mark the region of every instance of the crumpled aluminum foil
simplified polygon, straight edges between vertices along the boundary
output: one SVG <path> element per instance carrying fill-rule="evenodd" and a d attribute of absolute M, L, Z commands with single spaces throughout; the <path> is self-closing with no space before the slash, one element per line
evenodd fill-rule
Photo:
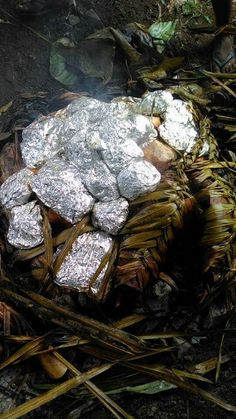
<path fill-rule="evenodd" d="M 108 120 L 111 116 L 115 116 L 122 119 L 126 119 L 129 112 L 129 107 L 125 103 L 121 102 L 116 104 L 103 102 L 99 100 L 92 98 L 86 97 L 82 97 L 75 100 L 70 104 L 66 107 L 65 111 L 66 115 L 65 127 L 65 133 L 70 135 L 70 133 L 74 134 L 77 132 L 86 131 L 86 132 L 96 125 Z"/>
<path fill-rule="evenodd" d="M 0 201 L 3 207 L 8 210 L 18 205 L 23 205 L 21 204 L 27 203 L 32 193 L 31 187 L 31 183 L 34 175 L 30 169 L 25 168 L 12 175 L 1 185 L 0 190 Z"/>
<path fill-rule="evenodd" d="M 117 178 L 120 192 L 122 196 L 130 200 L 132 200 L 143 194 L 154 191 L 161 179 L 161 175 L 157 169 L 150 163 L 146 161 L 138 161 L 132 162 L 120 172 Z"/>
<path fill-rule="evenodd" d="M 80 172 L 75 166 L 58 158 L 53 159 L 48 161 L 39 171 L 32 181 L 32 189 L 42 202 L 71 223 L 75 223 L 81 220 L 83 216 L 90 212 L 94 204 L 94 199 L 88 192 L 81 181 Z"/>
<path fill-rule="evenodd" d="M 170 91 L 166 90 L 162 91 L 156 91 L 145 94 L 140 102 L 133 106 L 134 111 L 140 113 L 147 115 L 157 115 L 162 117 L 163 121 L 158 130 L 161 138 L 172 147 L 177 150 L 186 153 L 191 152 L 199 135 L 199 131 L 193 117 L 192 113 L 188 108 L 188 104 L 179 99 L 175 99 Z"/>
<path fill-rule="evenodd" d="M 42 218 L 39 205 L 34 201 L 24 205 L 17 206 L 30 199 L 30 183 L 34 193 L 45 204 L 71 223 L 79 222 L 85 214 L 92 212 L 92 221 L 95 227 L 102 230 L 83 234 L 78 237 L 56 276 L 55 281 L 58 285 L 82 292 L 99 299 L 99 294 L 102 289 L 107 266 L 103 270 L 95 281 L 91 283 L 95 273 L 104 257 L 112 248 L 114 241 L 111 235 L 118 234 L 128 216 L 129 206 L 128 201 L 155 190 L 160 181 L 161 176 L 158 170 L 150 163 L 144 160 L 143 147 L 157 138 L 157 131 L 153 124 L 151 115 L 160 115 L 163 121 L 159 129 L 159 134 L 171 147 L 184 152 L 191 151 L 196 142 L 198 131 L 191 112 L 183 101 L 174 99 L 170 91 L 149 92 L 141 98 L 117 98 L 110 103 L 102 102 L 96 99 L 84 97 L 75 100 L 65 108 L 48 117 L 43 117 L 33 123 L 23 131 L 23 140 L 21 146 L 23 158 L 28 167 L 36 167 L 40 169 L 35 176 L 27 169 L 11 180 L 0 189 L 0 198 L 7 209 L 17 204 L 11 211 L 8 241 L 17 248 L 28 248 L 35 247 L 43 241 Z M 30 181 L 25 175 L 30 172 Z"/>
<path fill-rule="evenodd" d="M 140 147 L 136 143 L 142 144 L 152 140 L 158 135 L 149 117 L 132 113 L 129 106 L 123 103 L 107 103 L 92 99 L 87 98 L 81 102 L 84 106 L 80 105 L 80 100 L 76 100 L 72 108 L 74 113 L 70 116 L 65 124 L 65 135 L 67 142 L 64 141 L 65 153 L 66 157 L 79 167 L 84 175 L 102 159 L 113 173 L 117 174 L 133 159 L 139 159 L 144 156 Z M 70 130 L 70 135 L 67 134 L 66 127 Z M 72 131 L 75 134 L 71 137 Z M 102 155 L 97 154 L 101 151 Z M 71 122 L 73 118 L 73 125 Z M 67 111 L 70 105 L 67 107 Z"/>
<path fill-rule="evenodd" d="M 139 144 L 142 144 L 153 140 L 157 137 L 157 133 L 153 124 L 149 117 L 131 112 L 127 114 L 117 114 L 116 111 L 118 110 L 113 111 L 111 106 L 110 115 L 105 119 L 99 120 L 99 123 L 93 125 L 88 132 L 88 137 L 87 141 L 90 141 L 90 137 L 91 131 L 97 131 L 97 142 L 100 146 L 100 150 L 106 150 L 108 146 L 114 142 L 133 141 Z M 111 104 L 114 106 L 115 104 Z"/>
<path fill-rule="evenodd" d="M 19 206 L 14 207 L 11 211 L 10 216 L 9 231 L 8 229 L 7 239 L 10 244 L 15 247 L 21 249 L 28 249 L 33 248 L 43 242 L 43 222 L 42 217 L 39 206 L 35 200 L 26 204 Z"/>
<path fill-rule="evenodd" d="M 94 283 L 90 283 L 94 275 L 105 255 L 112 249 L 113 243 L 113 239 L 107 234 L 103 232 L 92 232 L 80 235 L 73 244 L 71 252 L 68 254 L 56 276 L 55 281 L 58 285 L 72 289 L 80 292 L 84 292 L 94 297 L 98 295 L 101 288 L 106 270 L 106 266 L 102 271 Z"/>
<path fill-rule="evenodd" d="M 116 199 L 118 200 L 107 202 L 98 202 L 94 205 L 92 218 L 93 226 L 97 227 L 106 232 L 114 235 L 117 234 L 124 225 L 128 216 L 129 208 L 129 204 L 127 200 L 123 198 Z"/>
<path fill-rule="evenodd" d="M 145 94 L 142 98 L 141 102 L 137 104 L 134 108 L 137 113 L 140 113 L 144 115 L 158 115 L 163 116 L 167 110 L 170 105 L 172 104 L 173 98 L 172 93 L 167 90 L 156 90 L 158 91 L 149 92 Z"/>
<path fill-rule="evenodd" d="M 46 116 L 48 117 L 43 117 L 35 121 L 23 130 L 22 135 L 23 139 L 21 145 L 21 149 L 23 160 L 27 166 L 32 167 L 37 167 L 44 163 L 47 160 L 51 158 L 56 154 L 62 149 L 61 138 L 63 138 L 62 134 L 64 129 L 64 121 L 61 117 L 51 116 Z"/>
<path fill-rule="evenodd" d="M 126 120 L 128 118 L 130 111 L 130 109 L 128 105 L 122 102 L 118 103 L 111 103 L 103 102 L 98 100 L 95 104 L 96 108 L 94 113 L 94 109 L 90 111 L 90 115 L 89 120 L 91 126 L 96 124 L 100 125 L 100 123 L 107 122 L 109 123 L 109 119 L 112 117 L 119 118 L 122 120 Z"/>
<path fill-rule="evenodd" d="M 157 133 L 152 121 L 151 118 L 143 115 L 138 114 L 134 114 L 133 117 L 133 123 L 135 128 L 132 130 L 133 136 L 134 141 L 141 147 L 157 138 Z M 132 136 L 129 137 L 132 139 Z"/>
<path fill-rule="evenodd" d="M 82 179 L 86 179 L 86 175 L 90 170 L 91 168 L 95 167 L 100 161 L 100 157 L 97 151 L 90 148 L 86 142 L 83 137 L 83 131 L 81 136 L 80 133 L 76 133 L 65 146 L 65 157 L 76 165 L 81 174 Z"/>
<path fill-rule="evenodd" d="M 120 195 L 116 178 L 109 170 L 103 161 L 99 161 L 97 164 L 88 171 L 84 180 L 86 187 L 91 194 L 97 199 L 101 201 L 111 201 L 119 198 Z"/>
<path fill-rule="evenodd" d="M 132 161 L 139 160 L 144 156 L 143 152 L 139 146 L 132 140 L 125 139 L 120 141 L 118 140 L 113 141 L 108 144 L 106 149 L 101 152 L 104 160 L 106 164 L 113 173 L 117 174 Z"/>
<path fill-rule="evenodd" d="M 129 106 L 132 111 L 135 104 L 136 105 L 140 103 L 142 99 L 137 97 L 127 96 L 119 96 L 114 98 L 111 103 L 124 103 Z"/>
<path fill-rule="evenodd" d="M 98 152 L 101 152 L 102 157 L 106 164 L 113 173 L 117 174 L 129 163 L 133 160 L 139 159 L 143 157 L 143 153 L 139 145 L 143 143 L 143 144 L 157 137 L 157 133 L 150 119 L 141 115 L 130 114 L 124 118 L 120 116 L 110 114 L 109 118 L 100 122 L 97 126 L 96 124 L 88 131 L 86 142 L 89 148 Z"/>
<path fill-rule="evenodd" d="M 70 103 L 68 105 L 65 109 L 66 111 L 66 115 L 67 117 L 74 114 L 75 113 L 80 113 L 84 111 L 89 112 L 90 109 L 94 109 L 95 103 L 99 103 L 100 102 L 96 99 L 85 96 L 83 96 L 75 99 Z"/>
<path fill-rule="evenodd" d="M 65 116 L 62 140 L 63 145 L 66 146 L 72 137 L 78 133 L 80 138 L 80 142 L 85 141 L 88 128 L 89 124 L 90 113 L 94 112 L 95 108 L 99 102 L 98 100 L 86 97 L 82 97 L 75 100 L 70 103 L 64 110 Z"/>
<path fill-rule="evenodd" d="M 127 101 L 132 107 L 134 112 L 140 113 L 144 115 L 159 115 L 163 120 L 163 122 L 159 128 L 160 137 L 171 146 L 179 151 L 187 153 L 191 152 L 199 135 L 199 131 L 197 125 L 194 120 L 193 115 L 186 102 L 179 99 L 175 99 L 170 91 L 166 90 L 162 91 L 147 92 L 142 98 L 140 102 L 131 101 L 127 99 Z M 207 148 L 205 145 L 202 155 L 207 152 Z"/>
<path fill-rule="evenodd" d="M 159 128 L 159 132 L 162 139 L 171 146 L 177 150 L 183 152 L 188 153 L 192 150 L 196 143 L 199 133 L 195 122 L 193 116 L 186 103 L 178 99 L 174 99 L 165 113 L 164 121 Z"/>

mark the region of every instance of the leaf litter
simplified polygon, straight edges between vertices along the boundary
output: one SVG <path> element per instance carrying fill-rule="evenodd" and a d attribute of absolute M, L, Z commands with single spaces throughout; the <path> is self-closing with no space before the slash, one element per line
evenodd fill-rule
<path fill-rule="evenodd" d="M 52 388 L 0 416 L 16 418 L 31 412 L 82 385 L 81 392 L 76 392 L 75 398 L 78 402 L 87 394 L 91 398 L 95 397 L 116 417 L 132 417 L 114 402 L 109 395 L 127 391 L 152 393 L 178 387 L 203 398 L 229 411 L 236 412 L 236 407 L 222 400 L 193 382 L 205 380 L 204 375 L 214 370 L 218 380 L 221 365 L 230 361 L 235 356 L 230 353 L 222 355 L 224 339 L 227 334 L 228 322 L 225 330 L 213 328 L 221 340 L 219 355 L 182 370 L 174 368 L 177 350 L 171 339 L 181 333 L 188 335 L 196 313 L 190 311 L 189 321 L 182 324 L 179 330 L 173 331 L 174 323 L 166 319 L 166 332 L 159 328 L 149 335 L 141 332 L 155 316 L 155 312 L 144 311 L 145 315 L 135 313 L 127 319 L 120 308 L 116 316 L 106 307 L 101 306 L 98 311 L 90 302 L 90 308 L 86 308 L 86 315 L 78 313 L 71 298 L 66 299 L 52 283 L 51 278 L 62 262 L 76 237 L 82 231 L 89 231 L 90 227 L 87 219 L 78 225 L 58 232 L 56 236 L 52 237 L 48 212 L 44 210 L 44 244 L 35 249 L 26 251 L 22 250 L 13 253 L 13 261 L 20 263 L 40 255 L 41 263 L 33 267 L 34 281 L 30 275 L 13 274 L 3 234 L 1 240 L 1 287 L 3 332 L 0 337 L 3 344 L 3 358 L 0 368 L 4 369 L 17 363 L 24 366 L 27 359 L 38 357 L 44 360 L 41 365 L 47 375 L 47 363 L 51 369 L 52 359 L 46 357 L 47 353 L 59 361 L 66 375 L 60 384 L 45 377 L 46 382 L 54 384 Z M 187 171 L 190 184 L 195 193 L 193 200 L 181 167 L 176 167 L 174 182 L 161 185 L 157 191 L 138 199 L 132 203 L 133 215 L 124 228 L 124 234 L 131 230 L 135 234 L 124 239 L 120 248 L 122 259 L 127 262 L 119 267 L 128 277 L 121 285 L 121 290 L 133 277 L 134 272 L 142 266 L 141 259 L 148 265 L 150 258 L 143 250 L 148 249 L 156 262 L 165 259 L 166 243 L 173 243 L 172 224 L 182 229 L 182 216 L 197 200 L 205 225 L 200 243 L 201 264 L 204 273 L 211 272 L 212 277 L 203 293 L 200 289 L 195 310 L 207 316 L 207 310 L 213 302 L 227 308 L 221 311 L 222 319 L 231 315 L 235 301 L 235 248 L 233 215 L 236 207 L 230 189 L 235 183 L 235 146 L 234 142 L 235 122 L 231 96 L 234 100 L 235 75 L 214 74 L 204 71 L 193 70 L 190 74 L 181 68 L 174 76 L 170 73 L 184 64 L 182 58 L 164 58 L 159 68 L 144 70 L 145 59 L 128 41 L 121 32 L 109 28 L 109 35 L 104 37 L 104 31 L 86 40 L 75 60 L 79 57 L 91 42 L 110 39 L 109 47 L 105 46 L 108 60 L 105 67 L 103 63 L 97 67 L 88 53 L 83 64 L 79 59 L 75 67 L 89 78 L 95 77 L 102 85 L 108 85 L 112 78 L 114 63 L 114 47 L 122 50 L 136 88 L 141 79 L 142 90 L 153 81 L 156 87 L 160 82 L 171 87 L 178 96 L 194 103 L 199 115 L 204 114 L 207 118 L 213 114 L 212 130 L 219 141 L 218 145 L 209 129 L 207 120 L 201 122 L 202 139 L 211 138 L 211 158 L 207 161 L 196 159 L 196 155 L 188 156 Z M 82 354 L 95 360 L 99 365 L 80 372 L 80 362 L 72 362 L 76 355 L 80 358 Z M 56 260 L 52 261 L 52 248 L 61 243 L 65 246 Z M 173 264 L 169 269 L 170 278 L 179 290 L 177 277 L 170 270 L 178 268 Z M 218 124 L 218 114 L 221 120 L 231 116 L 232 125 L 227 129 L 228 125 Z M 69 74 L 64 61 L 61 73 L 63 83 Z M 166 352 L 174 362 L 169 369 L 165 364 Z M 12 119 L 13 103 L 3 111 Z M 201 90 L 201 98 L 194 94 L 193 81 Z M 228 102 L 226 107 L 218 104 L 222 93 Z M 118 387 L 114 389 L 118 366 L 121 376 Z M 129 250 L 142 249 L 141 254 L 133 257 Z M 9 139 L 8 131 L 2 133 L 3 141 Z M 146 273 L 140 277 L 144 283 L 149 281 Z M 208 336 L 208 330 L 198 330 L 202 336 Z M 143 204 L 148 208 L 143 214 L 139 206 Z M 58 64 L 54 62 L 55 67 L 62 65 L 59 52 Z M 118 263 L 116 252 L 111 265 Z M 152 213 L 152 204 L 156 206 L 154 219 Z M 155 270 L 149 264 L 151 278 Z M 96 376 L 96 385 L 89 381 Z M 27 323 L 32 314 L 33 322 Z M 72 358 L 68 348 L 74 351 Z M 210 208 L 204 206 L 210 202 Z M 132 313 L 132 304 L 128 311 Z M 110 321 L 115 317 L 114 325 Z M 6 157 L 3 162 L 7 167 Z M 51 60 L 54 54 L 53 45 Z M 0 228 L 4 233 L 4 225 Z M 223 137 L 227 140 L 221 143 Z"/>

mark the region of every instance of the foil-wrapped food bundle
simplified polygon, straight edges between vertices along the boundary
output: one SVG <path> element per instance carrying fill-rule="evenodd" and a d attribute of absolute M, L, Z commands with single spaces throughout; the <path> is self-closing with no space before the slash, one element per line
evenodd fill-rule
<path fill-rule="evenodd" d="M 27 204 L 16 206 L 12 209 L 10 213 L 8 234 L 7 235 L 8 242 L 15 247 L 21 249 L 33 248 L 43 242 L 43 222 L 42 217 L 39 206 L 36 201 L 32 201 Z"/>
<path fill-rule="evenodd" d="M 58 158 L 54 158 L 46 162 L 34 177 L 32 181 L 32 190 L 41 201 L 47 206 L 52 209 L 66 220 L 73 224 L 81 220 L 83 216 L 92 210 L 94 203 L 94 199 L 87 191 L 81 180 L 79 171 L 75 166 L 68 162 Z"/>
<path fill-rule="evenodd" d="M 123 198 L 118 199 L 113 201 L 105 202 L 99 202 L 95 203 L 93 210 L 92 219 L 94 226 L 113 235 L 117 234 L 121 229 L 124 225 L 128 216 L 129 204 L 127 200 Z"/>
<path fill-rule="evenodd" d="M 23 140 L 21 144 L 21 150 L 24 162 L 29 167 L 36 167 L 44 163 L 47 159 L 52 157 L 58 153 L 61 148 L 61 140 L 64 124 L 64 122 L 62 118 L 54 116 L 50 116 L 46 117 L 42 117 L 38 120 L 34 121 L 33 123 L 23 130 L 22 137 L 23 135 Z"/>
<path fill-rule="evenodd" d="M 94 281 L 92 280 L 103 259 L 107 253 L 111 251 L 113 243 L 112 237 L 105 233 L 100 231 L 95 232 L 86 233 L 79 236 L 73 244 L 70 254 L 68 254 L 55 278 L 55 281 L 58 285 L 75 289 L 89 294 L 94 297 L 98 296 L 102 288 L 104 275 L 105 275 L 108 263 L 107 263 Z"/>
<path fill-rule="evenodd" d="M 34 174 L 29 168 L 25 168 L 19 171 L 20 172 L 15 173 L 6 180 L 1 187 L 0 192 L 0 200 L 3 207 L 8 210 L 22 204 L 27 203 L 30 198 L 32 194 L 31 184 Z"/>
<path fill-rule="evenodd" d="M 42 212 L 42 204 L 71 224 L 78 224 L 85 216 L 90 215 L 90 226 L 95 231 L 88 233 L 81 233 L 74 243 L 56 275 L 55 281 L 58 285 L 86 293 L 93 297 L 99 295 L 106 269 L 105 265 L 94 282 L 94 276 L 100 264 L 113 245 L 114 240 L 129 219 L 131 201 L 154 191 L 161 181 L 161 172 L 177 158 L 178 152 L 187 153 L 194 147 L 198 137 L 198 127 L 187 104 L 179 99 L 175 99 L 169 91 L 159 91 L 146 94 L 143 98 L 117 98 L 109 104 L 86 96 L 75 100 L 65 108 L 47 117 L 40 118 L 23 130 L 21 148 L 23 159 L 26 167 L 6 180 L 0 188 L 0 201 L 10 220 L 8 240 L 11 245 L 19 249 L 30 249 L 43 243 Z M 159 125 L 155 123 L 154 117 L 158 117 Z M 55 248 L 55 257 L 61 250 Z"/>

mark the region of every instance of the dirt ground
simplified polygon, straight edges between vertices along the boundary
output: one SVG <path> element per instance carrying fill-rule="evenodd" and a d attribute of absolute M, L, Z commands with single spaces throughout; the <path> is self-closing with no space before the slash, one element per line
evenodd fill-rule
<path fill-rule="evenodd" d="M 45 91 L 53 95 L 57 94 L 63 87 L 52 78 L 48 70 L 51 44 L 59 38 L 70 34 L 73 29 L 68 10 L 55 11 L 43 16 L 35 18 L 20 19 L 15 12 L 15 0 L 4 1 L 0 0 L 0 34 L 1 38 L 0 51 L 0 85 L 1 89 L 0 102 L 0 106 L 7 103 L 22 93 L 28 92 L 35 93 L 39 91 Z M 143 0 L 131 0 L 128 2 L 121 0 L 106 0 L 105 5 L 103 0 L 96 1 L 92 0 L 87 2 L 83 1 L 78 3 L 83 11 L 91 8 L 95 11 L 104 24 L 116 27 L 123 27 L 127 23 L 135 21 L 141 23 L 151 23 L 157 19 L 162 12 L 162 9 L 156 0 L 152 0 L 147 2 Z M 192 36 L 187 36 L 186 40 L 179 43 L 179 48 L 185 51 L 191 49 L 190 40 L 193 45 Z M 83 37 L 83 29 L 78 31 L 78 38 Z M 79 24 L 80 29 L 83 28 L 83 18 Z M 42 39 L 41 35 L 46 38 Z"/>
<path fill-rule="evenodd" d="M 0 34 L 1 38 L 0 53 L 0 85 L 1 89 L 0 106 L 11 100 L 21 93 L 29 92 L 46 91 L 54 95 L 63 87 L 51 77 L 48 71 L 50 48 L 50 43 L 56 40 L 70 31 L 71 27 L 68 16 L 68 11 L 59 11 L 50 13 L 43 17 L 24 19 L 19 19 L 15 12 L 14 7 L 15 0 L 0 0 Z M 120 0 L 111 5 L 112 1 L 107 1 L 104 8 L 104 0 L 83 2 L 87 4 L 86 8 L 94 8 L 93 2 L 95 5 L 95 10 L 104 23 L 116 26 L 121 26 L 128 22 L 135 20 L 139 22 L 152 22 L 157 17 L 157 10 L 156 1 L 150 1 L 145 5 L 145 0 L 124 2 Z M 38 33 L 42 33 L 47 38 L 49 43 L 42 39 L 38 35 L 31 32 L 30 27 Z"/>
<path fill-rule="evenodd" d="M 48 69 L 51 43 L 71 32 L 72 25 L 68 11 L 62 10 L 37 18 L 19 19 L 14 10 L 14 0 L 0 0 L 0 35 L 1 39 L 0 48 L 0 107 L 24 93 L 33 93 L 45 91 L 53 96 L 64 90 L 63 86 L 52 78 Z M 162 419 L 183 418 L 191 419 L 208 417 L 209 419 L 232 418 L 236 416 L 204 401 L 188 395 L 180 390 L 176 390 L 153 396 L 133 396 L 124 397 L 121 404 L 136 418 L 158 418 Z M 82 0 L 80 9 L 93 8 L 105 25 L 120 27 L 131 21 L 136 21 L 140 23 L 150 23 L 157 19 L 161 12 L 161 2 L 154 0 L 124 0 L 106 1 L 106 8 L 103 0 Z M 236 385 L 234 365 L 229 365 L 227 369 L 223 369 L 221 380 L 215 389 L 216 394 L 235 404 L 235 397 Z M 218 340 L 212 344 L 212 348 L 207 344 L 205 349 L 205 359 L 215 354 L 215 347 L 219 347 L 220 342 Z M 108 418 L 113 417 L 100 408 L 92 412 L 93 418 Z M 230 351 L 236 351 L 236 341 L 229 342 Z M 186 51 L 186 43 L 182 43 L 181 48 Z M 41 414 L 35 413 L 34 418 L 42 417 Z M 50 407 L 47 418 L 54 418 L 50 413 Z M 47 39 L 42 39 L 41 34 Z M 58 413 L 58 418 L 63 417 Z M 84 418 L 89 417 L 82 414 Z M 227 377 L 231 378 L 227 382 Z"/>

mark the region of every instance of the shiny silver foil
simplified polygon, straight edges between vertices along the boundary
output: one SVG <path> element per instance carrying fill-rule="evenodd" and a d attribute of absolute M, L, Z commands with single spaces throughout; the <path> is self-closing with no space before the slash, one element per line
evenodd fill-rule
<path fill-rule="evenodd" d="M 70 253 L 68 254 L 55 278 L 55 282 L 60 286 L 66 287 L 80 292 L 84 292 L 91 296 L 96 297 L 101 289 L 106 270 L 106 266 L 102 271 L 94 283 L 90 283 L 95 273 L 104 257 L 111 249 L 113 245 L 113 239 L 107 234 L 103 232 L 92 232 L 83 234 L 77 238 L 73 245 Z"/>
<path fill-rule="evenodd" d="M 93 99 L 89 99 L 91 100 L 89 110 L 89 120 L 90 126 L 98 124 L 98 127 L 101 121 L 108 121 L 109 118 L 113 116 L 117 118 L 126 119 L 130 111 L 130 109 L 128 105 L 123 102 L 116 103 L 108 102 L 104 102 L 99 100 Z"/>
<path fill-rule="evenodd" d="M 98 100 L 86 97 L 82 97 L 75 100 L 67 106 L 64 110 L 65 114 L 62 140 L 62 144 L 66 146 L 70 140 L 77 132 L 80 138 L 80 142 L 85 140 L 88 130 L 90 113 L 95 111 L 97 106 Z"/>
<path fill-rule="evenodd" d="M 133 159 L 142 158 L 142 150 L 135 144 L 142 145 L 156 138 L 157 134 L 152 122 L 148 117 L 132 112 L 130 105 L 122 102 L 107 103 L 91 98 L 83 97 L 74 101 L 63 110 L 56 113 L 52 116 L 42 118 L 28 126 L 23 132 L 23 140 L 21 145 L 22 153 L 25 163 L 29 166 L 33 167 L 42 165 L 46 161 L 60 152 L 65 152 L 66 157 L 78 166 L 82 171 L 86 171 L 96 164 L 97 157 L 96 152 L 102 151 L 104 154 L 102 157 L 110 170 L 117 174 L 126 165 Z M 120 149 L 116 149 L 119 145 Z"/>
<path fill-rule="evenodd" d="M 133 110 L 133 107 L 141 102 L 141 98 L 134 97 L 130 96 L 121 96 L 114 98 L 111 103 L 124 103 L 130 107 L 131 111 Z"/>
<path fill-rule="evenodd" d="M 22 135 L 23 141 L 22 139 L 21 148 L 22 156 L 26 166 L 33 167 L 37 167 L 44 163 L 47 160 L 51 158 L 61 150 L 62 148 L 61 140 L 64 127 L 64 120 L 60 117 L 50 116 L 42 117 L 31 124 L 23 130 Z"/>
<path fill-rule="evenodd" d="M 102 155 L 105 162 L 111 171 L 117 175 L 118 173 L 132 161 L 139 160 L 143 157 L 143 152 L 141 149 L 133 140 L 123 139 L 119 142 L 119 138 L 107 144 L 107 149 L 102 151 Z"/>
<path fill-rule="evenodd" d="M 71 133 L 74 134 L 77 132 L 81 133 L 82 131 L 86 137 L 89 130 L 98 124 L 99 126 L 102 121 L 106 121 L 112 116 L 120 117 L 124 119 L 128 115 L 129 107 L 125 103 L 121 102 L 116 104 L 103 102 L 93 98 L 83 97 L 75 100 L 70 104 L 69 104 L 65 110 L 66 116 L 65 125 L 64 127 L 66 135 L 70 137 Z"/>
<path fill-rule="evenodd" d="M 132 162 L 120 172 L 117 178 L 120 192 L 122 196 L 130 200 L 134 199 L 141 195 L 155 190 L 161 179 L 161 175 L 157 169 L 150 163 L 146 161 L 140 161 Z"/>
<path fill-rule="evenodd" d="M 94 109 L 95 103 L 99 103 L 100 102 L 96 99 L 91 98 L 89 97 L 84 96 L 75 99 L 65 108 L 67 117 L 74 114 L 75 113 L 80 113 L 84 111 L 89 112 L 90 109 Z"/>
<path fill-rule="evenodd" d="M 103 161 L 99 161 L 88 171 L 84 180 L 86 187 L 91 194 L 97 199 L 101 201 L 111 201 L 119 198 L 120 194 L 119 193 L 116 177 L 111 173 Z"/>
<path fill-rule="evenodd" d="M 95 167 L 101 159 L 97 151 L 90 148 L 85 140 L 83 136 L 83 130 L 82 133 L 76 133 L 65 146 L 65 155 L 68 160 L 72 162 L 77 167 L 81 174 L 81 176 L 84 180 L 86 178 L 86 174 L 90 171 L 91 168 Z"/>
<path fill-rule="evenodd" d="M 142 98 L 141 102 L 136 105 L 134 109 L 138 113 L 145 115 L 156 115 L 160 116 L 164 115 L 170 105 L 172 104 L 173 98 L 172 94 L 167 90 L 156 90 L 158 91 L 150 92 L 146 93 Z"/>
<path fill-rule="evenodd" d="M 129 205 L 127 200 L 123 198 L 116 199 L 118 200 L 107 202 L 97 202 L 94 206 L 93 210 L 92 221 L 94 226 L 99 228 L 102 230 L 114 235 L 118 233 L 119 231 L 124 225 L 128 216 L 129 209 Z"/>
<path fill-rule="evenodd" d="M 143 157 L 143 153 L 141 149 L 137 144 L 145 143 L 155 138 L 157 134 L 155 129 L 149 118 L 141 115 L 130 114 L 124 118 L 111 114 L 107 120 L 102 120 L 96 127 L 96 123 L 88 132 L 86 142 L 89 148 L 101 153 L 101 155 L 106 164 L 113 173 L 117 174 L 128 164 L 133 160 L 139 159 Z"/>
<path fill-rule="evenodd" d="M 192 150 L 195 144 L 199 134 L 197 126 L 193 118 L 193 116 L 186 103 L 179 99 L 175 99 L 170 105 L 165 112 L 164 121 L 159 128 L 160 137 L 167 143 L 172 147 L 181 152 L 188 153 Z"/>
<path fill-rule="evenodd" d="M 129 138 L 133 138 L 139 146 L 142 146 L 152 141 L 157 138 L 157 132 L 152 122 L 151 118 L 143 115 L 138 114 L 134 114 L 133 117 L 133 123 L 135 128 L 132 131 L 134 136 Z"/>
<path fill-rule="evenodd" d="M 99 124 L 93 126 L 89 132 L 88 130 L 88 135 L 87 142 L 91 148 L 95 148 L 103 153 L 117 146 L 124 143 L 127 145 L 130 140 L 131 144 L 130 149 L 133 147 L 134 151 L 133 152 L 134 158 L 137 158 L 139 153 L 137 146 L 135 149 L 135 143 L 141 145 L 150 141 L 151 141 L 157 137 L 157 133 L 151 120 L 145 116 L 132 113 L 123 115 L 121 114 L 117 115 L 110 112 L 110 116 L 106 119 L 100 121 Z M 129 153 L 132 159 L 131 150 Z M 103 154 L 103 159 L 107 158 Z M 121 148 L 121 153 L 125 153 L 124 152 Z M 95 134 L 95 140 L 93 139 Z M 110 166 L 113 166 L 112 162 Z M 118 169 L 115 169 L 116 172 Z"/>
<path fill-rule="evenodd" d="M 27 168 L 24 168 L 11 176 L 1 185 L 0 190 L 0 201 L 5 209 L 10 209 L 18 205 L 23 205 L 21 204 L 27 203 L 32 193 L 31 187 L 31 183 L 34 175 L 33 175 L 32 171 Z"/>
<path fill-rule="evenodd" d="M 116 132 L 116 138 L 120 138 L 120 141 L 129 140 L 136 142 L 138 144 L 143 144 L 153 140 L 157 137 L 157 133 L 153 124 L 149 117 L 132 112 L 127 115 L 115 117 L 110 116 L 110 118 L 108 121 L 104 121 L 104 124 L 99 127 L 102 136 L 103 134 L 108 141 L 112 141 L 114 133 L 114 129 Z M 109 126 L 111 130 L 111 133 L 107 130 Z"/>
<path fill-rule="evenodd" d="M 66 157 L 75 164 L 84 174 L 96 166 L 97 162 L 102 159 L 113 173 L 117 174 L 133 159 L 139 159 L 144 155 L 137 143 L 146 143 L 157 136 L 156 131 L 150 119 L 144 116 L 131 113 L 129 107 L 121 102 L 117 103 L 106 103 L 93 99 L 81 98 L 83 105 L 87 104 L 87 107 L 80 106 L 80 100 L 75 101 L 72 108 L 74 113 L 69 117 L 64 127 L 69 127 L 70 135 L 66 135 L 68 141 L 64 143 L 65 153 Z M 70 137 L 73 131 L 74 135 Z M 70 105 L 67 107 L 67 111 Z"/>
<path fill-rule="evenodd" d="M 84 215 L 90 212 L 94 204 L 94 199 L 88 192 L 81 181 L 80 172 L 75 166 L 58 158 L 53 159 L 48 161 L 39 171 L 32 181 L 32 189 L 42 202 L 71 223 L 75 223 L 81 220 Z"/>
<path fill-rule="evenodd" d="M 19 249 L 28 249 L 33 248 L 43 242 L 43 223 L 40 208 L 36 201 L 33 201 L 23 205 L 15 207 L 11 210 L 9 224 L 9 228 L 8 232 L 7 237 L 8 242 L 13 246 Z"/>

